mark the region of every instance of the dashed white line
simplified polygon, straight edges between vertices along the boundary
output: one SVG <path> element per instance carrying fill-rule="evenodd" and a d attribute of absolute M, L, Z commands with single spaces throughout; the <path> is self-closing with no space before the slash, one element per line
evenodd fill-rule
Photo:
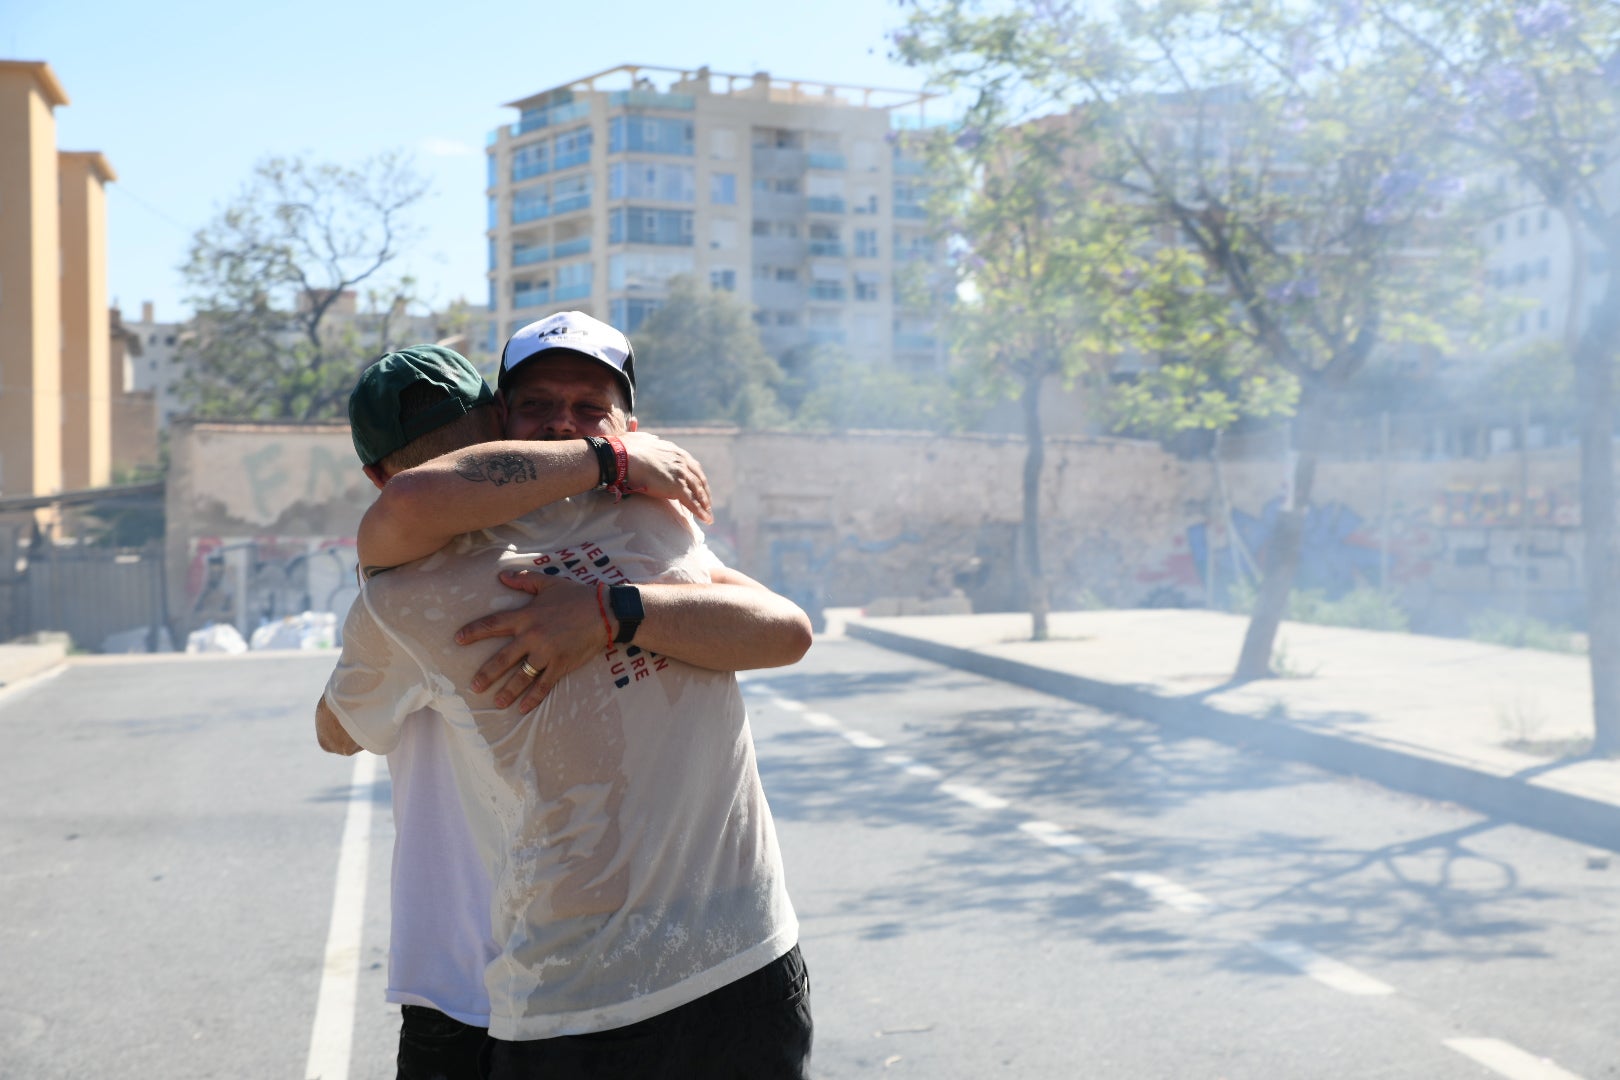
<path fill-rule="evenodd" d="M 994 810 L 1004 809 L 1011 804 L 1007 800 L 975 786 L 954 782 L 947 782 L 938 786 L 939 791 L 981 809 Z"/>
<path fill-rule="evenodd" d="M 330 925 L 304 1076 L 310 1080 L 346 1080 L 349 1072 L 364 910 L 374 780 L 378 758 L 362 751 L 356 758 L 350 784 L 347 813 L 341 842 Z"/>
<path fill-rule="evenodd" d="M 1071 852 L 1088 859 L 1100 858 L 1103 853 L 1101 849 L 1076 835 L 1051 822 L 1040 820 L 1032 820 L 1021 823 L 1018 827 L 1021 831 L 1052 847 Z"/>
<path fill-rule="evenodd" d="M 801 702 L 791 699 L 776 697 L 771 703 L 777 707 L 792 712 L 802 712 L 806 709 L 806 705 Z"/>
<path fill-rule="evenodd" d="M 938 779 L 944 775 L 941 771 L 934 767 L 918 763 L 914 763 L 904 767 L 903 771 L 907 774 L 918 778 L 931 780 Z"/>
<path fill-rule="evenodd" d="M 807 711 L 802 714 L 802 718 L 813 727 L 828 730 L 836 730 L 841 729 L 842 725 L 836 718 L 824 713 L 812 711 Z"/>
<path fill-rule="evenodd" d="M 1295 969 L 1332 988 L 1351 995 L 1362 996 L 1386 995 L 1396 993 L 1393 987 L 1348 965 L 1325 956 L 1298 943 L 1284 939 L 1263 939 L 1250 942 L 1252 947 L 1280 962 Z"/>
<path fill-rule="evenodd" d="M 1444 1040 L 1445 1045 L 1509 1080 L 1582 1080 L 1577 1075 L 1560 1067 L 1548 1059 L 1538 1057 L 1508 1042 L 1489 1038 L 1455 1038 Z"/>
<path fill-rule="evenodd" d="M 866 749 L 878 749 L 883 747 L 887 744 L 882 740 L 864 732 L 853 730 L 840 731 L 840 735 L 857 748 Z"/>
<path fill-rule="evenodd" d="M 1214 902 L 1195 891 L 1156 874 L 1141 872 L 1112 872 L 1104 875 L 1106 879 L 1122 882 L 1147 894 L 1155 900 L 1180 911 L 1196 914 L 1208 913 L 1218 907 Z"/>

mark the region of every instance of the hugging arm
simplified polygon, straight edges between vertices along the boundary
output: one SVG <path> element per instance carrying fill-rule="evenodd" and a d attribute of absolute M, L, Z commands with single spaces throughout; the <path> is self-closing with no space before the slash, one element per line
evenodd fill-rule
<path fill-rule="evenodd" d="M 709 584 L 638 584 L 645 614 L 632 643 L 642 649 L 714 671 L 734 671 L 790 665 L 801 659 L 813 640 L 809 619 L 798 606 L 738 572 L 718 568 Z M 525 570 L 502 573 L 502 584 L 533 593 L 534 599 L 522 608 L 486 616 L 459 630 L 456 641 L 464 645 L 491 638 L 511 637 L 478 671 L 469 689 L 477 694 L 499 683 L 495 704 L 501 708 L 517 700 L 524 711 L 537 706 L 563 676 L 604 651 L 620 629 L 610 610 L 602 608 L 595 588 Z M 517 666 L 525 660 L 542 674 L 532 680 Z"/>
<path fill-rule="evenodd" d="M 496 441 L 463 448 L 392 476 L 363 517 L 356 537 L 361 565 L 366 571 L 395 566 L 432 554 L 461 533 L 503 524 L 552 502 L 591 490 L 598 485 L 601 475 L 595 453 L 583 439 L 546 442 Z M 702 521 L 710 521 L 711 500 L 706 478 L 697 460 L 675 444 L 647 433 L 629 432 L 619 436 L 628 454 L 627 482 L 632 489 L 680 503 Z"/>

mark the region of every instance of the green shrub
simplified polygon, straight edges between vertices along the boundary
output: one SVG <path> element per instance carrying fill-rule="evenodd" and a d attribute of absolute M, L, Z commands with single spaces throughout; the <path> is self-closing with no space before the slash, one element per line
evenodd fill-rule
<path fill-rule="evenodd" d="M 1472 618 L 1468 627 L 1468 635 L 1472 640 L 1521 648 L 1527 648 L 1570 653 L 1581 653 L 1586 651 L 1576 634 L 1567 627 L 1559 627 L 1538 618 L 1493 610 Z"/>
<path fill-rule="evenodd" d="M 1292 621 L 1322 625 L 1389 631 L 1407 631 L 1410 625 L 1409 616 L 1398 604 L 1393 594 L 1371 587 L 1358 587 L 1336 600 L 1330 600 L 1322 590 L 1294 590 L 1290 596 L 1285 618 Z M 1241 614 L 1251 614 L 1257 597 L 1257 589 L 1246 581 L 1232 587 L 1230 594 L 1233 610 Z"/>

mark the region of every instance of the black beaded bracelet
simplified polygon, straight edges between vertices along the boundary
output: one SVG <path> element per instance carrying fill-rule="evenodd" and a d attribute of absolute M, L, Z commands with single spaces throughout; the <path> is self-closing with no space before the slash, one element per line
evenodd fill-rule
<path fill-rule="evenodd" d="M 614 486 L 618 480 L 618 466 L 616 454 L 607 439 L 600 437 L 586 437 L 585 441 L 595 453 L 599 469 L 599 487 L 605 488 Z"/>

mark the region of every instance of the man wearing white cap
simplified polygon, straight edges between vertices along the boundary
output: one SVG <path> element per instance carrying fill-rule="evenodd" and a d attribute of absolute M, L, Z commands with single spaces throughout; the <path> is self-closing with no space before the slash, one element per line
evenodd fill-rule
<path fill-rule="evenodd" d="M 623 497 L 649 485 L 707 516 L 707 488 L 672 446 L 633 432 L 634 361 L 624 335 L 578 313 L 564 313 L 519 331 L 503 354 L 501 381 L 509 439 L 465 448 L 389 479 L 360 533 L 361 562 L 370 569 L 414 561 L 370 580 L 345 629 L 345 653 L 324 697 L 346 731 L 367 749 L 386 750 L 412 711 L 429 707 L 445 718 L 467 820 L 494 880 L 493 938 L 501 953 L 485 972 L 491 1007 L 487 1064 L 492 1077 L 615 1075 L 801 1077 L 811 1044 L 807 978 L 733 669 L 793 661 L 809 641 L 801 612 L 785 635 L 774 595 L 717 564 L 688 516 L 663 499 Z M 491 657 L 452 644 L 448 628 L 500 605 L 489 593 L 496 571 L 514 571 L 536 599 L 520 618 L 474 620 L 465 640 L 521 629 L 522 634 Z M 514 666 L 492 701 L 480 695 Z M 456 534 L 519 518 L 473 537 Z"/>

